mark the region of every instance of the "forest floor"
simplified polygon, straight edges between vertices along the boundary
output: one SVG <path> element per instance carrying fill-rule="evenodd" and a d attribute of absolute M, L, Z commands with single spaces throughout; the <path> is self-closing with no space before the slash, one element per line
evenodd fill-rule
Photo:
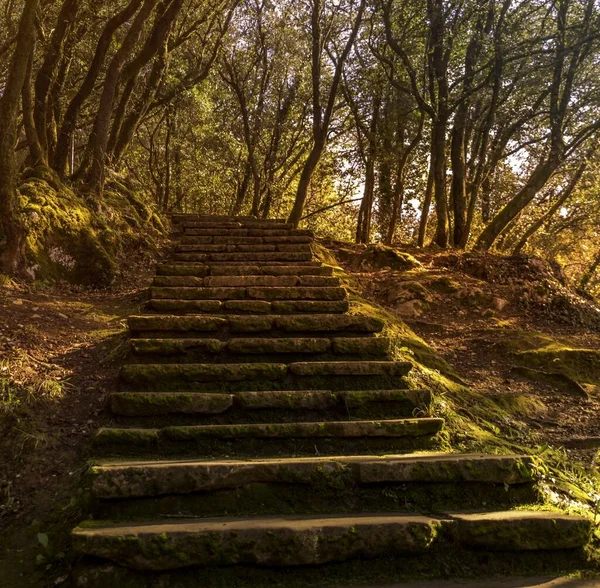
<path fill-rule="evenodd" d="M 60 586 L 67 583 L 69 569 L 68 544 L 70 530 L 85 516 L 85 496 L 81 487 L 81 477 L 86 469 L 86 454 L 90 437 L 102 422 L 105 395 L 116 386 L 119 365 L 126 350 L 126 317 L 137 312 L 154 270 L 153 266 L 135 268 L 135 272 L 109 291 L 86 291 L 68 287 L 45 289 L 19 284 L 7 284 L 0 288 L 0 535 L 0 584 L 3 588 Z"/>
<path fill-rule="evenodd" d="M 366 255 L 366 263 L 362 263 L 364 248 L 327 242 L 323 243 L 334 251 L 364 297 L 379 303 L 398 316 L 418 335 L 453 367 L 461 382 L 474 391 L 497 399 L 501 406 L 523 407 L 523 414 L 517 415 L 522 425 L 535 430 L 538 442 L 557 448 L 565 446 L 566 458 L 595 468 L 600 441 L 600 308 L 595 302 L 578 296 L 573 290 L 560 284 L 560 271 L 535 258 L 502 258 L 490 255 L 462 254 L 402 248 L 401 252 L 410 254 L 419 264 L 409 270 L 371 269 L 372 256 Z"/>
<path fill-rule="evenodd" d="M 86 515 L 80 479 L 86 468 L 87 442 L 106 417 L 103 412 L 105 395 L 115 388 L 119 365 L 126 351 L 126 317 L 138 311 L 154 267 L 142 267 L 128 276 L 128 281 L 104 292 L 61 288 L 43 290 L 11 282 L 0 287 L 0 515 L 0 584 L 3 588 L 60 586 L 67 584 L 69 531 Z M 421 337 L 454 367 L 458 377 L 477 392 L 496 396 L 536 398 L 536 403 L 524 403 L 523 424 L 538 431 L 541 441 L 557 447 L 572 439 L 600 438 L 600 393 L 596 384 L 566 380 L 540 382 L 515 372 L 515 354 L 525 348 L 520 344 L 543 341 L 579 349 L 600 349 L 599 328 L 586 322 L 595 312 L 593 303 L 577 313 L 568 303 L 560 312 L 528 294 L 529 282 L 539 290 L 540 278 L 522 277 L 517 263 L 499 272 L 491 255 L 483 265 L 485 271 L 474 271 L 471 261 L 440 252 L 410 252 L 419 264 L 409 271 L 358 267 L 353 263 L 365 249 L 329 242 L 365 297 L 380 303 L 400 316 Z M 567 448 L 568 456 L 589 463 L 595 459 L 596 449 Z"/>

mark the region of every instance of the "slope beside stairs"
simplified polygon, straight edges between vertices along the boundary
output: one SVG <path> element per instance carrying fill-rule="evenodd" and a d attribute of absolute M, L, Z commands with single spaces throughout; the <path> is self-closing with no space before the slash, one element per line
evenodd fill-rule
<path fill-rule="evenodd" d="M 409 390 L 404 380 L 412 364 L 393 359 L 379 319 L 349 314 L 348 296 L 330 268 L 312 259 L 312 234 L 282 222 L 243 218 L 176 215 L 173 251 L 169 261 L 158 266 L 145 314 L 129 318 L 130 354 L 121 372 L 121 390 L 110 395 L 111 425 L 98 431 L 93 441 L 94 461 L 91 478 L 92 518 L 73 530 L 73 547 L 78 559 L 74 584 L 83 587 L 318 586 L 401 581 L 414 576 L 449 577 L 499 573 L 554 572 L 578 565 L 591 531 L 588 519 L 522 508 L 536 501 L 531 459 L 525 456 L 440 453 L 438 439 L 444 420 L 427 416 L 429 392 Z"/>

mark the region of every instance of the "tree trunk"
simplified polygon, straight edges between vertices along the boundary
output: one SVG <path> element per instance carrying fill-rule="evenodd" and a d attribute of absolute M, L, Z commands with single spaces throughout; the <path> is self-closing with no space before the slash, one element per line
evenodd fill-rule
<path fill-rule="evenodd" d="M 108 21 L 98 41 L 93 59 L 82 84 L 78 91 L 69 103 L 59 132 L 53 164 L 53 168 L 63 177 L 66 173 L 67 164 L 73 134 L 77 125 L 80 109 L 93 90 L 97 79 L 101 71 L 104 60 L 109 49 L 115 32 L 119 28 L 133 17 L 143 0 L 131 0 L 126 7 Z"/>
<path fill-rule="evenodd" d="M 252 172 L 250 163 L 247 161 L 244 169 L 244 173 L 241 182 L 238 187 L 235 202 L 231 212 L 231 216 L 237 216 L 241 214 L 249 185 Z"/>
<path fill-rule="evenodd" d="M 119 80 L 124 64 L 131 54 L 141 34 L 144 25 L 153 10 L 157 0 L 145 0 L 145 1 L 130 27 L 127 34 L 108 67 L 105 78 L 97 113 L 88 143 L 88 150 L 91 154 L 91 167 L 87 179 L 88 188 L 98 197 L 102 197 L 105 169 L 105 157 L 112 110 Z"/>
<path fill-rule="evenodd" d="M 580 290 L 586 291 L 586 290 L 599 267 L 600 267 L 600 251 L 596 256 L 590 267 L 586 270 L 581 279 L 578 286 Z"/>
<path fill-rule="evenodd" d="M 433 194 L 435 201 L 436 214 L 437 218 L 436 232 L 434 238 L 434 242 L 441 247 L 445 248 L 448 244 L 449 235 L 448 218 L 448 203 L 447 203 L 445 178 L 446 174 L 446 156 L 445 152 L 446 140 L 445 136 L 446 130 L 446 121 L 434 121 L 432 135 L 431 162 L 433 186 Z"/>
<path fill-rule="evenodd" d="M 523 187 L 495 216 L 481 234 L 476 242 L 475 249 L 482 251 L 488 251 L 502 232 L 504 231 L 509 224 L 535 197 L 539 191 L 562 162 L 560 158 L 556 157 L 551 155 L 537 166 L 532 173 L 527 182 Z"/>
<path fill-rule="evenodd" d="M 427 182 L 419 228 L 418 237 L 418 247 L 424 247 L 430 209 L 431 205 L 433 188 L 433 175 L 432 164 L 430 164 L 430 168 L 428 174 Z"/>
<path fill-rule="evenodd" d="M 570 197 L 575 189 L 587 167 L 587 161 L 579 166 L 571 180 L 557 200 L 550 208 L 547 212 L 534 222 L 525 232 L 514 248 L 513 255 L 518 255 L 526 244 L 530 237 L 542 227 L 549 219 L 553 217 Z"/>
<path fill-rule="evenodd" d="M 325 146 L 324 140 L 315 143 L 302 170 L 297 189 L 295 201 L 289 217 L 287 221 L 295 226 L 298 225 L 301 219 L 308 194 L 308 190 L 312 177 L 317 166 Z"/>
<path fill-rule="evenodd" d="M 18 206 L 16 178 L 15 146 L 17 135 L 17 117 L 22 88 L 26 78 L 30 52 L 35 40 L 35 16 L 39 0 L 25 0 L 17 34 L 16 44 L 0 103 L 0 222 L 5 242 L 0 258 L 0 266 L 5 273 L 13 274 L 18 270 L 22 261 L 22 251 L 25 234 L 25 229 L 19 220 L 17 210 Z"/>
<path fill-rule="evenodd" d="M 31 88 L 33 59 L 35 50 L 34 46 L 32 46 L 28 61 L 27 71 L 22 90 L 22 101 L 23 123 L 29 148 L 31 166 L 46 165 L 47 163 L 44 150 L 41 145 L 35 125 L 34 118 L 33 97 Z"/>
<path fill-rule="evenodd" d="M 49 45 L 43 62 L 36 76 L 35 83 L 35 102 L 33 114 L 33 118 L 40 146 L 45 152 L 44 159 L 47 159 L 48 147 L 48 139 L 47 135 L 49 111 L 48 106 L 48 95 L 54 78 L 58 70 L 58 64 L 62 54 L 64 43 L 77 16 L 79 0 L 64 0 L 54 29 L 51 36 Z"/>

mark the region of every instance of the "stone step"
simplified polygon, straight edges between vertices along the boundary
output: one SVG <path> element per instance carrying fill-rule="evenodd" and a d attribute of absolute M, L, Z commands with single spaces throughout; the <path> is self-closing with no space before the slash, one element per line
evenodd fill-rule
<path fill-rule="evenodd" d="M 181 253 L 234 253 L 238 252 L 245 253 L 289 252 L 294 253 L 301 253 L 299 252 L 311 253 L 311 248 L 310 244 L 303 244 L 298 244 L 180 244 L 176 246 L 175 251 Z"/>
<path fill-rule="evenodd" d="M 167 276 L 157 275 L 153 280 L 153 285 L 159 287 L 266 287 L 292 288 L 297 287 L 340 287 L 340 282 L 339 278 L 328 276 L 302 275 L 298 276 L 294 275 L 219 276 L 202 277 L 190 275 L 173 275 Z"/>
<path fill-rule="evenodd" d="M 383 337 L 368 338 L 362 337 L 342 337 L 330 339 L 325 337 L 278 337 L 274 338 L 262 337 L 253 337 L 235 338 L 224 341 L 208 338 L 194 339 L 188 337 L 181 339 L 160 339 L 156 338 L 146 339 L 131 339 L 130 346 L 133 354 L 153 357 L 164 357 L 168 359 L 201 356 L 207 354 L 221 354 L 250 355 L 247 361 L 254 361 L 256 355 L 303 354 L 355 355 L 359 357 L 388 357 L 390 348 L 390 340 Z"/>
<path fill-rule="evenodd" d="M 224 287 L 163 286 L 154 286 L 150 288 L 150 299 L 208 300 L 262 300 L 266 301 L 283 300 L 342 300 L 346 298 L 347 294 L 345 289 L 341 287 L 317 287 L 305 286 L 283 287 L 255 286 Z M 201 278 L 182 278 L 187 282 L 192 282 Z M 177 277 L 174 281 L 183 280 Z"/>
<path fill-rule="evenodd" d="M 376 440 L 394 448 L 393 438 L 399 440 L 401 445 L 411 447 L 413 440 L 423 438 L 426 443 L 443 428 L 444 420 L 437 418 L 407 418 L 374 420 L 265 423 L 210 424 L 181 426 L 177 425 L 155 428 L 107 427 L 99 429 L 93 439 L 94 447 L 99 451 L 119 455 L 184 455 L 192 453 L 198 455 L 223 455 L 222 451 L 231 451 L 241 456 L 253 453 L 259 446 L 264 457 L 276 455 L 281 451 L 287 451 L 290 444 L 296 445 L 304 440 L 312 446 L 312 454 L 319 440 L 327 440 L 330 448 L 325 448 L 323 454 L 336 453 L 335 448 L 339 448 L 345 439 L 367 445 L 368 440 Z"/>
<path fill-rule="evenodd" d="M 261 262 L 300 262 L 312 260 L 312 252 L 238 252 L 236 253 L 174 253 L 174 260 L 181 262 L 214 262 L 218 261 L 223 262 L 244 262 L 248 263 Z"/>
<path fill-rule="evenodd" d="M 343 472 L 343 477 L 362 485 L 390 483 L 438 483 L 455 482 L 515 485 L 533 482 L 532 459 L 526 456 L 493 456 L 482 454 L 454 454 L 434 453 L 376 457 L 368 456 L 344 456 L 245 460 L 167 461 L 152 462 L 136 461 L 99 464 L 92 468 L 94 497 L 102 499 L 113 499 L 212 491 L 242 487 L 251 484 L 312 484 L 324 471 L 333 477 Z"/>
<path fill-rule="evenodd" d="M 215 229 L 208 228 L 198 229 L 186 229 L 182 238 L 195 237 L 223 237 L 227 238 L 248 237 L 268 238 L 277 237 L 291 238 L 296 237 L 301 237 L 314 239 L 314 235 L 312 231 L 306 230 L 284 230 L 271 226 L 270 228 L 256 229 L 241 228 L 229 229 L 225 228 Z"/>
<path fill-rule="evenodd" d="M 253 519 L 208 519 L 200 521 L 157 522 L 127 525 L 95 524 L 88 527 L 84 524 L 73 531 L 72 539 L 75 552 L 79 557 L 88 556 L 110 561 L 120 566 L 157 571 L 193 566 L 221 566 L 242 564 L 264 566 L 299 566 L 320 564 L 357 557 L 372 557 L 376 555 L 423 552 L 428 550 L 437 533 L 440 523 L 435 519 L 417 515 L 366 515 L 349 517 L 315 518 L 305 517 L 283 518 L 274 517 Z"/>
<path fill-rule="evenodd" d="M 181 223 L 184 229 L 184 230 L 193 229 L 243 229 L 254 230 L 258 229 L 269 230 L 276 229 L 282 231 L 289 231 L 294 229 L 294 225 L 283 223 L 275 223 L 267 221 L 259 221 L 243 220 L 245 221 L 231 222 L 214 222 L 192 221 L 185 221 Z"/>
<path fill-rule="evenodd" d="M 235 236 L 185 235 L 177 242 L 182 245 L 213 245 L 217 246 L 240 245 L 250 246 L 253 245 L 305 244 L 309 244 L 313 242 L 313 238 L 309 236 L 299 236 L 295 235 L 287 236 Z"/>
<path fill-rule="evenodd" d="M 488 551 L 534 551 L 576 549 L 586 544 L 592 525 L 588 519 L 555 513 L 528 511 L 507 511 L 487 514 L 464 515 L 452 513 L 445 517 L 430 517 L 419 515 L 367 514 L 356 516 L 320 517 L 268 517 L 165 521 L 117 525 L 95 521 L 88 526 L 84 524 L 72 532 L 74 552 L 81 557 L 92 557 L 128 568 L 157 571 L 183 568 L 245 565 L 266 567 L 297 567 L 319 565 L 358 558 L 400 557 L 404 554 L 426 553 L 445 541 L 466 548 L 482 548 Z"/>
<path fill-rule="evenodd" d="M 175 315 L 149 315 L 131 316 L 128 320 L 129 329 L 134 337 L 140 333 L 157 333 L 172 332 L 181 333 L 191 337 L 196 333 L 227 331 L 234 333 L 264 333 L 269 332 L 286 334 L 293 333 L 358 333 L 371 334 L 381 332 L 384 325 L 383 321 L 374 317 L 347 315 L 310 314 L 298 315 L 242 316 L 194 315 L 179 316 Z M 144 339 L 150 335 L 144 334 Z"/>
<path fill-rule="evenodd" d="M 245 385 L 248 391 L 259 390 L 278 389 L 322 389 L 331 387 L 336 390 L 347 389 L 350 382 L 359 383 L 372 389 L 395 389 L 401 384 L 400 378 L 408 374 L 413 365 L 408 362 L 388 361 L 324 361 L 318 362 L 272 363 L 222 363 L 134 364 L 124 365 L 121 369 L 121 378 L 124 383 L 136 390 L 177 391 L 193 390 L 238 391 Z"/>
<path fill-rule="evenodd" d="M 159 276 L 154 277 L 153 285 L 161 287 L 250 287 L 256 286 L 265 287 L 340 287 L 340 282 L 339 278 L 327 276 L 319 276 L 309 275 L 305 276 L 287 275 L 276 276 L 272 275 L 240 276 L 212 276 L 204 277 L 180 275 L 170 276 Z"/>
<path fill-rule="evenodd" d="M 242 216 L 238 215 L 234 216 L 230 215 L 205 215 L 182 213 L 176 213 L 171 216 L 171 221 L 175 223 L 190 222 L 206 222 L 210 223 L 221 222 L 244 222 L 248 221 L 253 222 L 260 222 L 272 224 L 275 223 L 286 223 L 285 219 L 260 219 L 254 216 Z"/>
<path fill-rule="evenodd" d="M 346 416 L 361 416 L 362 410 L 373 405 L 381 406 L 393 411 L 394 416 L 412 416 L 416 410 L 426 406 L 432 401 L 429 391 L 389 390 L 355 391 L 305 390 L 288 391 L 239 392 L 235 394 L 180 392 L 167 393 L 151 392 L 134 392 L 114 393 L 109 396 L 109 407 L 113 414 L 127 416 L 200 415 L 213 415 L 229 413 L 238 409 L 242 411 L 269 411 L 273 413 L 280 412 L 285 416 L 291 413 L 306 413 L 310 415 L 312 411 L 342 410 Z"/>
<path fill-rule="evenodd" d="M 267 314 L 293 314 L 304 313 L 308 314 L 321 313 L 326 314 L 347 312 L 349 308 L 349 300 L 329 301 L 275 301 L 249 300 L 229 300 L 225 301 L 215 300 L 190 300 L 168 299 L 154 299 L 147 302 L 147 308 L 154 311 L 171 314 L 192 314 L 205 313 L 214 314 L 218 313 L 243 315 L 248 314 L 254 315 Z"/>

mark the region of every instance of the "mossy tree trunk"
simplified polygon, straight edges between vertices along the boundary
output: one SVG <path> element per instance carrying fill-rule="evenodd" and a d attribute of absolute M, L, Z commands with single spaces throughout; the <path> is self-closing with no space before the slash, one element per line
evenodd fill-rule
<path fill-rule="evenodd" d="M 18 214 L 15 151 L 15 146 L 17 135 L 17 117 L 23 85 L 26 79 L 30 53 L 35 40 L 35 16 L 39 0 L 25 0 L 17 34 L 16 44 L 12 58 L 8 75 L 0 103 L 0 221 L 4 235 L 5 243 L 0 258 L 0 264 L 4 272 L 13 273 L 17 271 L 22 260 L 22 249 L 26 231 L 19 221 Z"/>

